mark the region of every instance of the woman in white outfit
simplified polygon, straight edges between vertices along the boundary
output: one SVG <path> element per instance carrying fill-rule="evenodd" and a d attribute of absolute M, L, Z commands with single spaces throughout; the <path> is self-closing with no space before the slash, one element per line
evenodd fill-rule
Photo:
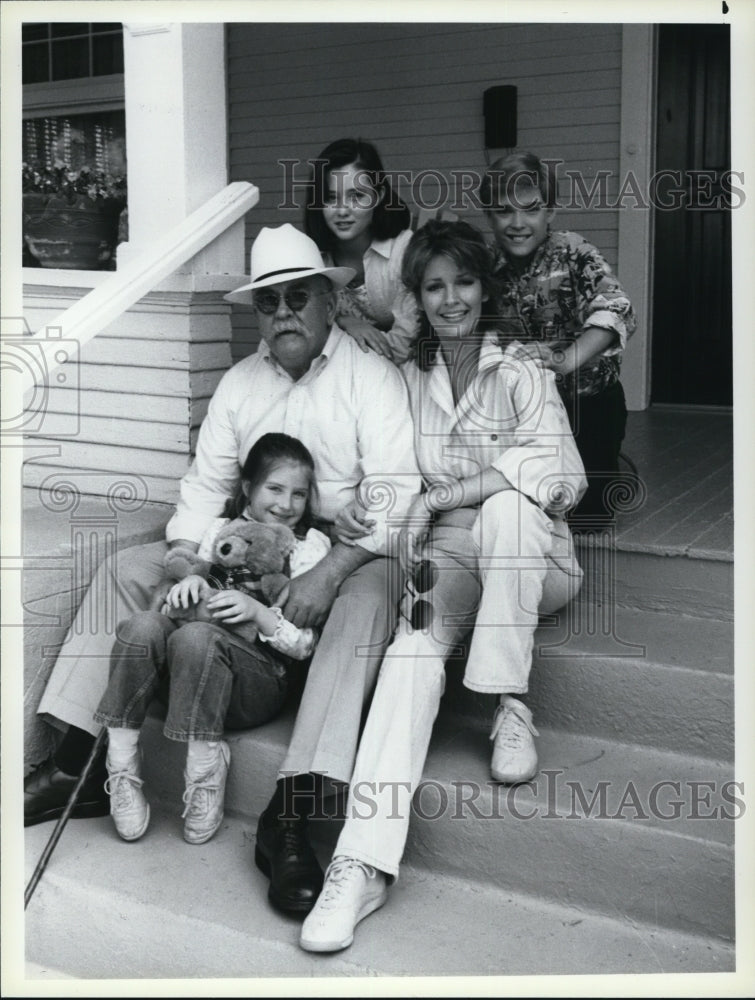
<path fill-rule="evenodd" d="M 388 884 L 396 879 L 407 836 L 412 793 L 420 782 L 432 729 L 445 684 L 444 663 L 474 625 L 463 682 L 468 689 L 500 695 L 493 725 L 492 778 L 505 783 L 527 782 L 538 771 L 532 715 L 518 696 L 527 693 L 537 615 L 558 610 L 578 592 L 582 578 L 564 516 L 585 491 L 584 471 L 551 370 L 518 353 L 519 343 L 508 339 L 482 311 L 490 296 L 491 262 L 482 236 L 467 223 L 430 222 L 414 235 L 404 257 L 403 279 L 422 309 L 422 329 L 413 357 L 403 365 L 415 423 L 415 447 L 426 490 L 415 500 L 402 538 L 409 577 L 397 633 L 385 656 L 356 759 L 346 820 L 320 897 L 303 924 L 300 943 L 308 951 L 335 951 L 352 943 L 355 925 L 385 902 Z M 369 532 L 370 524 L 356 505 L 340 523 L 342 540 Z M 369 789 L 370 809 L 364 809 L 365 789 Z"/>

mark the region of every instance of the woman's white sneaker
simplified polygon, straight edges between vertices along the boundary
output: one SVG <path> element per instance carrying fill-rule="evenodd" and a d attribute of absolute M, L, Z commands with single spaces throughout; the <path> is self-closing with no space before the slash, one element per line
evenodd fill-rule
<path fill-rule="evenodd" d="M 323 888 L 314 907 L 303 923 L 299 944 L 305 950 L 315 952 L 327 952 L 340 950 L 349 946 L 353 941 L 355 927 L 360 921 L 383 905 L 387 898 L 387 881 L 384 873 L 367 864 L 351 858 L 339 856 L 334 858 L 326 872 Z"/>
<path fill-rule="evenodd" d="M 537 753 L 533 737 L 539 734 L 533 723 L 531 711 L 519 700 L 509 695 L 504 695 L 496 711 L 490 739 L 494 741 L 494 747 L 491 765 L 491 776 L 497 782 L 513 784 L 529 781 L 537 773 L 538 767 Z"/>

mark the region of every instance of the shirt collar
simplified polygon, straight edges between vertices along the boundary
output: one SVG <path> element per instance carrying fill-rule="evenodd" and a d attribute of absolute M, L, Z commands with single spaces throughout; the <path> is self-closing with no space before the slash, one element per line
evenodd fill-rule
<path fill-rule="evenodd" d="M 392 237 L 387 239 L 377 240 L 373 240 L 368 248 L 367 253 L 371 251 L 378 254 L 386 259 L 389 259 L 392 251 L 394 240 Z"/>
<path fill-rule="evenodd" d="M 510 360 L 516 358 L 517 351 L 523 346 L 519 339 L 512 339 L 502 347 L 495 330 L 487 330 L 484 335 L 478 360 L 478 372 L 484 372 L 501 364 L 506 357 Z"/>
<path fill-rule="evenodd" d="M 492 366 L 500 363 L 504 353 L 499 344 L 494 330 L 487 330 L 482 336 L 478 358 L 478 371 L 482 371 Z M 436 354 L 432 364 L 432 369 L 440 371 L 442 373 L 447 372 L 440 350 Z"/>
<path fill-rule="evenodd" d="M 490 368 L 498 365 L 501 361 L 504 353 L 498 343 L 493 331 L 487 330 L 483 337 L 478 358 L 478 372 L 483 372 Z"/>
<path fill-rule="evenodd" d="M 517 279 L 528 276 L 536 269 L 543 259 L 551 246 L 553 241 L 553 232 L 549 232 L 544 240 L 535 251 L 530 259 L 522 269 L 516 268 L 494 241 L 492 245 L 494 256 L 494 273 L 499 275 L 508 271 Z"/>
<path fill-rule="evenodd" d="M 343 330 L 334 322 L 331 328 L 327 339 L 319 356 L 313 360 L 308 371 L 303 377 L 311 376 L 314 372 L 325 365 L 337 348 L 343 337 L 347 336 Z M 260 341 L 258 352 L 271 366 L 289 378 L 291 377 L 280 365 L 273 356 L 267 342 L 264 338 Z"/>
<path fill-rule="evenodd" d="M 327 361 L 334 353 L 341 341 L 347 334 L 334 322 L 332 326 L 327 340 L 318 359 L 322 358 Z"/>

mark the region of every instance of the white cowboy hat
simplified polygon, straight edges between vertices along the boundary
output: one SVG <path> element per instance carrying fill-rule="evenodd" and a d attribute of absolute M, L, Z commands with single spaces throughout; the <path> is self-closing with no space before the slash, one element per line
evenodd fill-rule
<path fill-rule="evenodd" d="M 225 300 L 250 304 L 254 290 L 265 286 L 320 274 L 328 278 L 336 289 L 343 287 L 355 276 L 355 270 L 347 267 L 329 267 L 324 264 L 321 253 L 314 241 L 289 223 L 276 227 L 263 227 L 253 243 L 250 253 L 250 272 L 251 282 L 225 295 Z"/>

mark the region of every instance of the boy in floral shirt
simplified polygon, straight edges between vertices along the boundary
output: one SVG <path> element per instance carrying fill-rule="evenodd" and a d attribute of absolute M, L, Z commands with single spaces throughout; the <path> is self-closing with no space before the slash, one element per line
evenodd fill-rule
<path fill-rule="evenodd" d="M 619 376 L 622 351 L 637 322 L 628 297 L 598 250 L 577 233 L 549 231 L 555 212 L 555 178 L 538 157 L 530 153 L 514 153 L 491 164 L 483 179 L 479 192 L 495 239 L 493 247 L 497 288 L 496 305 L 501 329 L 524 342 L 523 351 L 554 371 L 588 478 L 588 489 L 572 516 L 573 528 L 604 524 L 613 516 L 610 487 L 618 473 L 618 456 L 626 425 L 626 404 Z"/>

